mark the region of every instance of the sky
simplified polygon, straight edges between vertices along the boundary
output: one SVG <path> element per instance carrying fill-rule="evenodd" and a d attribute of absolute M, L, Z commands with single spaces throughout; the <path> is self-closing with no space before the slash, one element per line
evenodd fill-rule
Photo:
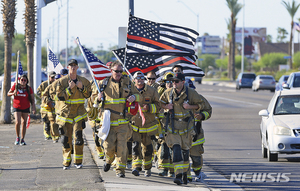
<path fill-rule="evenodd" d="M 54 53 L 67 47 L 67 22 L 69 24 L 68 41 L 68 46 L 77 46 L 74 38 L 79 37 L 81 43 L 87 47 L 99 50 L 101 45 L 105 51 L 110 47 L 118 44 L 118 31 L 119 27 L 126 27 L 128 24 L 129 0 L 69 0 L 69 23 L 67 20 L 67 0 L 57 0 L 42 8 L 42 46 L 46 46 L 47 38 Z M 228 32 L 226 21 L 230 16 L 230 11 L 226 4 L 226 0 L 134 0 L 134 16 L 160 23 L 167 23 L 191 28 L 197 31 L 197 22 L 199 25 L 199 33 L 201 37 L 205 33 L 215 36 L 225 37 Z M 287 11 L 283 5 L 281 0 L 239 0 L 238 2 L 245 5 L 244 10 L 241 10 L 237 16 L 237 27 L 243 27 L 243 12 L 245 16 L 244 21 L 244 27 L 267 27 L 267 35 L 273 36 L 273 42 L 276 41 L 278 27 L 286 29 L 290 34 L 290 28 L 291 18 Z M 25 9 L 24 0 L 17 0 L 17 14 L 15 24 L 16 32 L 24 34 L 24 22 L 23 16 Z M 300 9 L 293 20 L 297 22 L 300 17 Z M 1 21 L 0 26 L 0 32 L 3 33 L 3 26 Z M 58 20 L 58 6 L 60 15 Z M 293 0 L 285 0 L 289 3 Z M 295 42 L 298 42 L 298 38 L 295 38 Z"/>

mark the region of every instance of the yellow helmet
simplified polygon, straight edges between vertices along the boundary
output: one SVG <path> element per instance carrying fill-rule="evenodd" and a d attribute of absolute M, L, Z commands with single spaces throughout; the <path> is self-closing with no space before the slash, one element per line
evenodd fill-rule
<path fill-rule="evenodd" d="M 166 79 L 170 78 L 174 77 L 175 74 L 172 72 L 171 71 L 167 72 L 163 75 L 162 80 L 168 80 Z"/>

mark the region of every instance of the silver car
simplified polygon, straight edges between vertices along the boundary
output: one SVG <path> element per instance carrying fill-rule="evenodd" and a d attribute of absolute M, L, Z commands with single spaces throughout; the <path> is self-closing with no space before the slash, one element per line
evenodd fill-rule
<path fill-rule="evenodd" d="M 300 91 L 294 90 L 287 91 L 283 90 L 284 91 L 276 91 L 268 106 L 268 108 L 260 111 L 259 114 L 262 118 L 260 126 L 261 138 L 261 142 L 262 154 L 263 158 L 268 158 L 268 161 L 278 161 L 278 154 L 291 154 L 300 153 Z"/>
<path fill-rule="evenodd" d="M 264 90 L 270 90 L 271 92 L 275 92 L 275 90 L 276 82 L 273 76 L 269 75 L 258 75 L 252 83 L 252 89 L 253 91 Z"/>

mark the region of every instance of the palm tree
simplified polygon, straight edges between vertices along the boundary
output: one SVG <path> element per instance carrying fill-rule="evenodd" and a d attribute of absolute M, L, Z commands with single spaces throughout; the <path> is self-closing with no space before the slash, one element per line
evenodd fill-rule
<path fill-rule="evenodd" d="M 2 8 L 1 12 L 3 17 L 3 22 L 4 44 L 4 83 L 2 89 L 3 93 L 1 111 L 0 123 L 11 123 L 11 98 L 7 96 L 7 92 L 10 90 L 11 86 L 11 70 L 12 40 L 13 39 L 15 30 L 14 25 L 16 14 L 16 0 L 1 0 L 2 4 Z"/>
<path fill-rule="evenodd" d="M 292 20 L 291 25 L 291 31 L 290 36 L 289 49 L 288 51 L 290 56 L 292 57 L 292 48 L 293 34 L 293 28 L 294 24 L 293 20 L 296 13 L 300 5 L 295 2 L 295 0 L 293 0 L 292 4 L 291 5 L 288 1 L 288 3 L 284 1 L 282 1 L 282 5 L 283 4 L 290 15 Z M 290 69 L 292 69 L 292 58 L 289 61 Z"/>
<path fill-rule="evenodd" d="M 31 87 L 33 87 L 33 51 L 35 38 L 36 30 L 36 11 L 35 0 L 25 0 L 25 12 L 24 16 L 25 20 L 25 38 L 27 49 L 27 67 L 29 82 Z"/>
<path fill-rule="evenodd" d="M 284 39 L 288 36 L 285 36 L 289 33 L 283 28 L 278 27 L 277 30 L 277 34 L 278 32 L 277 37 L 277 42 L 281 42 L 280 43 L 284 42 Z"/>
<path fill-rule="evenodd" d="M 231 18 L 227 19 L 226 18 L 227 28 L 229 32 L 227 35 L 227 40 L 229 43 L 229 50 L 228 63 L 227 68 L 228 72 L 227 76 L 230 80 L 231 79 L 232 73 L 231 57 L 230 57 L 232 49 L 231 51 L 232 44 L 231 41 L 231 23 L 230 19 Z"/>
<path fill-rule="evenodd" d="M 231 54 L 228 56 L 230 56 L 231 66 L 231 74 L 230 78 L 231 80 L 235 80 L 235 31 L 236 27 L 237 19 L 236 17 L 240 10 L 242 9 L 243 5 L 242 5 L 237 2 L 239 0 L 226 0 L 228 8 L 230 9 L 231 13 L 230 19 L 231 27 L 230 33 L 231 35 Z"/>

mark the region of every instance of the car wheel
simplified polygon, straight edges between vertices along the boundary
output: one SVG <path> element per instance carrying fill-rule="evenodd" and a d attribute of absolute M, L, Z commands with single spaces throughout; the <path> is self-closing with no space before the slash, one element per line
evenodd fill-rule
<path fill-rule="evenodd" d="M 267 151 L 268 151 L 266 147 L 265 149 L 263 142 L 263 140 L 261 137 L 261 141 L 262 153 L 263 158 L 267 158 Z"/>
<path fill-rule="evenodd" d="M 271 153 L 270 149 L 269 151 L 269 147 L 268 145 L 267 153 L 267 157 L 269 162 L 276 161 L 278 161 L 278 153 Z"/>
<path fill-rule="evenodd" d="M 275 92 L 275 89 L 272 89 L 269 91 L 274 92 Z"/>

